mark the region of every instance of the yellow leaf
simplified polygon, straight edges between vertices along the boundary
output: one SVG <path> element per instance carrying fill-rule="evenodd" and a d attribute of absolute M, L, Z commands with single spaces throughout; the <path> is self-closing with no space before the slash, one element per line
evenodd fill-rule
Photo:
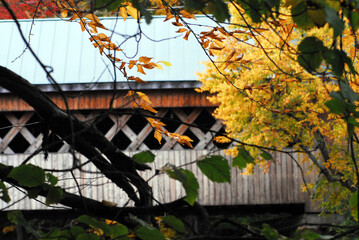
<path fill-rule="evenodd" d="M 196 19 L 194 15 L 195 14 L 192 14 L 188 12 L 185 10 L 181 10 L 180 12 L 184 18 L 192 19 Z"/>
<path fill-rule="evenodd" d="M 127 13 L 132 17 L 137 20 L 140 18 L 140 14 L 138 10 L 135 8 L 131 6 L 126 6 Z"/>
<path fill-rule="evenodd" d="M 127 14 L 126 8 L 124 7 L 120 7 L 120 16 L 122 16 L 125 22 L 125 20 L 126 20 L 128 15 Z"/>
<path fill-rule="evenodd" d="M 138 59 L 141 63 L 142 61 L 145 65 L 146 64 L 150 62 L 152 58 L 143 56 L 142 56 Z"/>
<path fill-rule="evenodd" d="M 143 100 L 149 103 L 149 104 L 153 104 L 152 103 L 146 94 L 142 92 L 136 92 L 139 97 Z"/>
<path fill-rule="evenodd" d="M 61 10 L 61 16 L 62 18 L 66 18 L 68 15 L 68 11 L 66 10 Z"/>
<path fill-rule="evenodd" d="M 139 72 L 145 75 L 146 75 L 146 74 L 143 69 L 142 65 L 138 64 L 136 65 L 137 69 L 137 72 Z"/>
<path fill-rule="evenodd" d="M 158 62 L 162 63 L 166 66 L 171 66 L 173 65 L 169 62 L 165 61 L 160 61 Z"/>
<path fill-rule="evenodd" d="M 142 104 L 140 104 L 140 106 L 141 108 L 149 111 L 155 113 L 159 112 L 157 111 L 147 104 L 145 103 Z"/>
<path fill-rule="evenodd" d="M 163 69 L 162 65 L 158 64 L 157 63 L 155 67 L 158 69 L 164 70 Z"/>
<path fill-rule="evenodd" d="M 154 137 L 158 140 L 159 144 L 161 144 L 162 136 L 162 134 L 157 130 L 155 130 Z"/>

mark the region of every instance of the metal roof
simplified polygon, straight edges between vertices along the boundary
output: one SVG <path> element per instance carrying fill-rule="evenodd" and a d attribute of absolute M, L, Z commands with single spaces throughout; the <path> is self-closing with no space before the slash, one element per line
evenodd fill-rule
<path fill-rule="evenodd" d="M 26 38 L 30 38 L 30 45 L 44 64 L 50 66 L 53 71 L 53 76 L 58 83 L 63 84 L 80 83 L 109 82 L 113 81 L 113 69 L 110 63 L 105 57 L 100 55 L 98 49 L 94 48 L 89 39 L 89 35 L 86 31 L 82 32 L 79 24 L 58 19 L 38 19 L 32 24 L 32 20 L 20 20 L 21 28 Z M 205 68 L 199 63 L 208 59 L 192 34 L 187 42 L 182 38 L 184 34 L 176 33 L 178 27 L 173 26 L 170 21 L 164 22 L 164 16 L 155 16 L 151 24 L 147 25 L 143 20 L 140 24 L 141 29 L 144 34 L 138 44 L 138 52 L 136 56 L 138 38 L 131 38 L 121 46 L 128 57 L 136 55 L 135 59 L 141 56 L 154 57 L 155 61 L 168 61 L 173 65 L 169 67 L 164 66 L 164 70 L 157 69 L 147 70 L 145 75 L 136 72 L 135 66 L 128 74 L 138 76 L 147 81 L 181 81 L 196 80 L 196 73 Z M 23 53 L 25 47 L 15 23 L 9 20 L 0 21 L 0 31 L 4 34 L 0 41 L 0 65 L 9 68 L 34 84 L 49 84 L 45 74 L 28 49 Z M 113 42 L 119 44 L 123 42 L 127 36 L 137 33 L 139 29 L 136 20 L 129 18 L 124 22 L 121 18 L 102 18 L 102 23 L 109 29 L 114 29 Z M 199 15 L 196 22 L 205 25 L 211 25 L 210 19 Z M 117 74 L 117 81 L 125 81 L 121 74 Z M 121 51 L 119 58 L 125 59 Z M 31 36 L 29 34 L 32 25 Z M 168 38 L 172 40 L 163 40 Z"/>

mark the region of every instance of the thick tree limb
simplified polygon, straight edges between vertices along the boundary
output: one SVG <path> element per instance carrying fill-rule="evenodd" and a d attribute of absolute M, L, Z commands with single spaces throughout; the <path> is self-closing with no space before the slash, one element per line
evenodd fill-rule
<path fill-rule="evenodd" d="M 49 129 L 60 137 L 69 144 L 77 151 L 87 157 L 101 172 L 118 186 L 124 190 L 137 206 L 147 206 L 151 205 L 150 196 L 150 188 L 146 182 L 137 174 L 136 169 L 141 170 L 149 169 L 148 165 L 138 164 L 131 158 L 126 155 L 113 144 L 104 137 L 104 135 L 93 126 L 87 124 L 58 108 L 44 93 L 17 74 L 1 66 L 0 67 L 0 86 L 8 90 L 28 103 L 48 125 Z M 139 192 L 141 198 L 138 198 L 133 187 L 134 185 Z M 115 169 L 119 171 L 112 171 Z"/>

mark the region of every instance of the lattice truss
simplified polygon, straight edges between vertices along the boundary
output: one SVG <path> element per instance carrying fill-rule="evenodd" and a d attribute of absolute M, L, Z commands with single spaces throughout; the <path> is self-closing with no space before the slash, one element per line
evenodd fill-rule
<path fill-rule="evenodd" d="M 172 149 L 176 150 L 187 149 L 187 146 L 183 146 L 174 140 L 165 137 L 160 145 L 154 137 L 154 131 L 143 115 L 132 112 L 110 114 L 99 111 L 81 111 L 72 113 L 78 118 L 89 123 L 95 124 L 102 133 L 122 150 L 130 151 L 156 149 L 159 150 L 168 150 Z M 224 131 L 221 121 L 214 119 L 212 115 L 213 108 L 177 108 L 175 109 L 160 109 L 156 115 L 156 117 L 162 118 L 167 125 L 164 127 L 169 131 L 189 136 L 193 141 L 193 145 L 194 149 L 213 149 L 217 143 L 213 143 L 213 137 Z M 11 113 L 0 113 L 0 152 L 5 154 L 24 153 L 30 153 L 41 147 L 43 139 L 41 120 L 32 112 L 13 112 Z M 68 152 L 70 148 L 69 145 L 61 141 L 59 137 L 50 132 L 48 144 L 48 152 Z"/>

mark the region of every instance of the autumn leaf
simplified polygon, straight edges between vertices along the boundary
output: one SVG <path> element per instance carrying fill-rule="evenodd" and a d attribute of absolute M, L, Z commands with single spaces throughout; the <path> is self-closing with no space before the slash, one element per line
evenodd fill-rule
<path fill-rule="evenodd" d="M 181 28 L 177 31 L 175 32 L 178 33 L 182 33 L 187 31 L 187 29 L 185 28 Z"/>
<path fill-rule="evenodd" d="M 129 79 L 127 80 L 133 80 L 139 83 L 145 83 L 147 82 L 138 77 L 131 76 L 127 78 Z"/>
<path fill-rule="evenodd" d="M 159 61 L 159 62 L 165 64 L 163 65 L 170 67 L 168 66 L 172 66 L 172 64 L 170 62 L 166 61 Z"/>
<path fill-rule="evenodd" d="M 66 10 L 61 10 L 61 16 L 62 18 L 66 18 L 68 15 L 68 11 Z"/>
<path fill-rule="evenodd" d="M 141 92 L 137 91 L 139 92 L 136 92 L 139 97 L 143 100 L 149 103 L 149 104 L 153 104 L 152 103 L 148 97 L 145 93 Z"/>
<path fill-rule="evenodd" d="M 155 113 L 159 112 L 147 104 L 145 103 L 143 103 L 139 105 L 142 109 L 147 110 L 153 113 Z"/>
<path fill-rule="evenodd" d="M 192 19 L 196 19 L 194 15 L 195 14 L 192 14 L 188 12 L 185 10 L 181 10 L 180 12 L 184 18 Z"/>
<path fill-rule="evenodd" d="M 137 62 L 137 60 L 130 60 L 128 65 L 129 69 L 132 69 L 133 67 Z"/>
<path fill-rule="evenodd" d="M 162 136 L 162 134 L 157 130 L 155 130 L 154 137 L 158 140 L 159 144 L 161 144 Z"/>
<path fill-rule="evenodd" d="M 178 22 L 173 22 L 171 23 L 175 26 L 183 26 L 183 24 Z"/>
<path fill-rule="evenodd" d="M 136 64 L 137 70 L 137 72 L 139 72 L 145 75 L 146 75 L 146 74 L 143 69 L 142 65 L 138 64 Z"/>
<path fill-rule="evenodd" d="M 150 62 L 152 58 L 143 56 L 142 56 L 137 60 L 145 64 L 149 63 Z"/>
<path fill-rule="evenodd" d="M 188 40 L 189 34 L 192 32 L 188 30 L 183 38 L 183 39 Z"/>
<path fill-rule="evenodd" d="M 140 14 L 138 10 L 137 9 L 133 7 L 128 5 L 128 6 L 125 7 L 127 11 L 128 14 L 133 18 L 137 20 L 140 18 Z"/>
<path fill-rule="evenodd" d="M 126 98 L 132 96 L 135 92 L 131 90 L 129 91 L 128 91 L 126 95 L 123 97 Z"/>
<path fill-rule="evenodd" d="M 126 20 L 128 15 L 127 14 L 126 8 L 124 7 L 120 7 L 120 16 L 122 16 L 124 20 L 125 22 Z"/>

